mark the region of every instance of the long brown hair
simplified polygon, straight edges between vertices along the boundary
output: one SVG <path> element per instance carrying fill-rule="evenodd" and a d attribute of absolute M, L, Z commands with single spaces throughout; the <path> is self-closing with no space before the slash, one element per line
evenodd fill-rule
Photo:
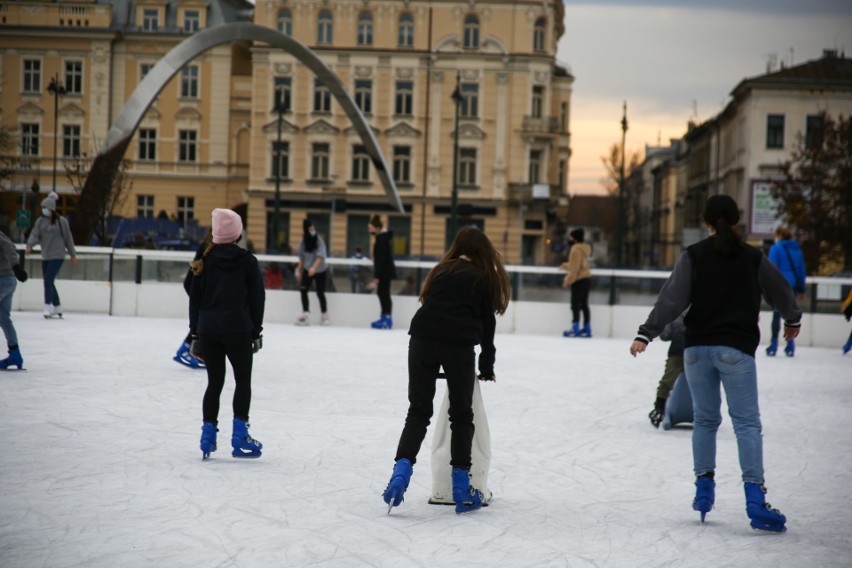
<path fill-rule="evenodd" d="M 203 271 L 204 267 L 204 263 L 203 259 L 212 251 L 215 245 L 212 240 L 212 231 L 208 231 L 200 245 L 204 247 L 204 251 L 200 258 L 190 262 L 190 268 L 192 271 L 194 276 L 200 275 Z"/>
<path fill-rule="evenodd" d="M 502 257 L 485 234 L 475 227 L 463 227 L 456 236 L 447 252 L 439 262 L 429 273 L 426 278 L 419 297 L 420 303 L 425 302 L 431 283 L 437 278 L 449 273 L 462 262 L 470 262 L 486 280 L 488 290 L 491 297 L 491 306 L 496 314 L 504 314 L 509 304 L 511 292 L 508 276 L 503 265 Z"/>

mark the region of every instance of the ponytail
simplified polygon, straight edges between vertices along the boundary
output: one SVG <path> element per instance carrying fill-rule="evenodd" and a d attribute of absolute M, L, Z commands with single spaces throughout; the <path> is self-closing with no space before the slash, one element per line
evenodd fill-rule
<path fill-rule="evenodd" d="M 203 259 L 212 251 L 216 243 L 210 242 L 202 255 L 202 257 L 197 260 L 190 262 L 190 267 L 194 276 L 199 276 L 203 271 L 204 267 L 204 263 Z"/>
<path fill-rule="evenodd" d="M 705 204 L 703 215 L 704 222 L 716 229 L 714 248 L 716 252 L 724 256 L 729 256 L 739 251 L 743 244 L 739 236 L 734 229 L 740 219 L 739 209 L 734 199 L 727 195 L 720 194 L 711 196 Z"/>
<path fill-rule="evenodd" d="M 714 250 L 723 256 L 729 256 L 734 254 L 741 248 L 742 242 L 732 226 L 727 223 L 724 219 L 719 219 L 716 224 L 716 233 L 714 246 Z"/>

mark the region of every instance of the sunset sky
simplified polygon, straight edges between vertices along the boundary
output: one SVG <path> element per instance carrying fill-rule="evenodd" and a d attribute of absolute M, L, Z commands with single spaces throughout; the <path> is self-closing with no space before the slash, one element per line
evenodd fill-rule
<path fill-rule="evenodd" d="M 729 100 L 729 92 L 744 78 L 765 74 L 771 53 L 776 55 L 777 61 L 796 65 L 822 56 L 822 49 L 837 49 L 852 57 L 852 0 L 612 0 L 582 1 L 565 0 L 565 33 L 559 44 L 557 59 L 569 67 L 575 78 L 571 110 L 572 156 L 570 164 L 569 193 L 603 193 L 600 180 L 605 174 L 600 158 L 611 144 L 621 140 L 622 101 L 628 102 L 627 151 L 644 151 L 645 145 L 668 144 L 669 139 L 683 136 L 689 119 L 701 122 L 715 116 Z"/>

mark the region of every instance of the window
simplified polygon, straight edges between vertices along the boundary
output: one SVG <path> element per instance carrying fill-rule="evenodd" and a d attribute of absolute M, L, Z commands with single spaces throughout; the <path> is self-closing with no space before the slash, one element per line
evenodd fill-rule
<path fill-rule="evenodd" d="M 478 84 L 467 83 L 461 85 L 461 91 L 462 99 L 460 111 L 460 116 L 470 118 L 474 118 L 478 116 Z"/>
<path fill-rule="evenodd" d="M 37 93 L 41 91 L 41 61 L 33 59 L 23 59 L 23 92 L 32 93 Z"/>
<path fill-rule="evenodd" d="M 179 149 L 178 162 L 196 162 L 197 158 L 197 132 L 194 130 L 179 130 Z"/>
<path fill-rule="evenodd" d="M 567 170 L 567 161 L 563 159 L 559 161 L 559 181 L 560 193 L 564 193 L 566 188 Z"/>
<path fill-rule="evenodd" d="M 83 91 L 83 61 L 65 61 L 65 74 L 64 85 L 68 94 L 80 95 Z"/>
<path fill-rule="evenodd" d="M 364 182 L 369 181 L 369 167 L 370 159 L 365 146 L 361 145 L 354 145 L 353 148 L 352 173 L 352 181 L 359 181 Z"/>
<path fill-rule="evenodd" d="M 155 9 L 143 9 L 142 20 L 142 27 L 143 31 L 157 31 L 159 24 L 159 10 Z"/>
<path fill-rule="evenodd" d="M 39 156 L 39 125 L 30 123 L 21 123 L 22 137 L 22 150 L 21 152 L 23 156 Z"/>
<path fill-rule="evenodd" d="M 156 129 L 150 128 L 139 128 L 138 159 L 148 161 L 156 160 Z"/>
<path fill-rule="evenodd" d="M 458 171 L 458 184 L 471 186 L 476 185 L 476 160 L 477 150 L 470 148 L 463 148 L 459 150 Z"/>
<path fill-rule="evenodd" d="M 198 98 L 198 84 L 199 70 L 198 66 L 192 65 L 183 68 L 181 74 L 181 98 Z"/>
<path fill-rule="evenodd" d="M 184 222 L 191 219 L 194 219 L 194 197 L 177 197 L 176 217 L 178 222 Z"/>
<path fill-rule="evenodd" d="M 396 84 L 395 109 L 395 114 L 409 116 L 413 114 L 413 106 L 412 102 L 413 98 L 413 82 L 407 81 L 397 81 Z"/>
<path fill-rule="evenodd" d="M 410 175 L 411 165 L 411 148 L 408 146 L 393 146 L 393 178 L 395 182 L 402 183 L 410 183 L 411 179 Z"/>
<path fill-rule="evenodd" d="M 823 134 L 822 131 L 823 125 L 822 116 L 818 115 L 808 115 L 806 119 L 805 148 L 810 149 L 817 149 L 822 146 L 823 141 L 822 138 Z"/>
<path fill-rule="evenodd" d="M 541 166 L 542 154 L 541 150 L 531 150 L 529 156 L 528 183 L 531 184 L 535 184 L 539 183 Z"/>
<path fill-rule="evenodd" d="M 533 44 L 533 50 L 538 52 L 539 51 L 545 51 L 545 39 L 546 21 L 544 18 L 540 18 L 534 23 Z"/>
<path fill-rule="evenodd" d="M 330 145 L 326 143 L 313 143 L 312 149 L 311 178 L 315 180 L 324 180 L 329 179 Z"/>
<path fill-rule="evenodd" d="M 567 133 L 568 129 L 568 102 L 562 102 L 560 106 L 560 122 L 561 132 Z"/>
<path fill-rule="evenodd" d="M 405 13 L 400 16 L 398 32 L 398 45 L 401 47 L 413 47 L 414 22 L 412 14 Z"/>
<path fill-rule="evenodd" d="M 319 16 L 317 34 L 317 44 L 331 44 L 333 41 L 333 18 L 331 12 L 327 10 L 323 10 Z"/>
<path fill-rule="evenodd" d="M 314 103 L 314 112 L 330 112 L 331 108 L 331 97 L 329 89 L 324 84 L 321 80 L 317 79 L 315 80 Z"/>
<path fill-rule="evenodd" d="M 357 44 L 361 46 L 368 46 L 373 44 L 373 16 L 369 13 L 361 13 L 358 18 L 357 37 Z"/>
<path fill-rule="evenodd" d="M 200 12 L 197 10 L 184 10 L 184 16 L 183 31 L 189 33 L 193 33 L 199 31 L 200 27 Z"/>
<path fill-rule="evenodd" d="M 154 195 L 137 195 L 137 211 L 136 216 L 140 218 L 154 218 Z"/>
<path fill-rule="evenodd" d="M 372 80 L 355 80 L 355 100 L 356 104 L 363 113 L 371 113 Z"/>
<path fill-rule="evenodd" d="M 271 161 L 272 165 L 271 177 L 275 178 L 280 174 L 281 179 L 285 179 L 289 178 L 289 142 L 278 142 L 276 141 L 271 144 L 272 157 Z"/>
<path fill-rule="evenodd" d="M 766 145 L 767 149 L 780 149 L 784 147 L 784 137 L 785 115 L 775 115 L 769 114 L 767 118 Z"/>
<path fill-rule="evenodd" d="M 463 44 L 464 48 L 479 48 L 479 20 L 477 16 L 473 15 L 468 15 L 464 21 L 464 25 Z"/>
<path fill-rule="evenodd" d="M 531 114 L 533 118 L 541 118 L 542 114 L 544 94 L 544 86 L 534 86 L 532 92 L 532 101 Z"/>
<path fill-rule="evenodd" d="M 290 10 L 286 9 L 282 9 L 278 11 L 277 23 L 277 27 L 278 31 L 287 35 L 292 35 L 292 18 Z"/>
<path fill-rule="evenodd" d="M 285 112 L 290 112 L 292 103 L 292 81 L 290 77 L 276 77 L 274 80 L 274 95 L 275 97 L 273 110 Z"/>
<path fill-rule="evenodd" d="M 141 82 L 154 66 L 154 64 L 146 63 L 141 63 L 140 66 L 139 78 L 140 82 Z"/>
<path fill-rule="evenodd" d="M 81 127 L 78 125 L 63 125 L 63 156 L 68 157 L 79 157 L 81 153 L 80 149 Z"/>

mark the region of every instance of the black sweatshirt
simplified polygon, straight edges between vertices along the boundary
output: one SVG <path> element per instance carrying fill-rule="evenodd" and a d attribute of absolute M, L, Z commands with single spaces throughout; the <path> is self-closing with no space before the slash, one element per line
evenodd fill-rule
<path fill-rule="evenodd" d="M 252 254 L 234 244 L 217 244 L 205 258 L 203 271 L 192 279 L 189 307 L 190 329 L 192 333 L 249 333 L 254 337 L 258 337 L 262 331 L 265 300 L 265 292 L 258 262 Z"/>
<path fill-rule="evenodd" d="M 397 278 L 396 270 L 392 252 L 392 243 L 393 235 L 392 231 L 383 231 L 376 235 L 373 250 L 374 274 L 374 278 L 382 280 L 391 280 Z"/>
<path fill-rule="evenodd" d="M 458 259 L 446 265 L 433 269 L 442 271 L 432 279 L 427 296 L 421 306 L 412 319 L 409 334 L 413 336 L 470 346 L 482 344 L 478 367 L 481 374 L 489 378 L 494 372 L 495 355 L 494 338 L 496 323 L 495 313 L 491 303 L 491 297 L 486 278 L 469 261 Z"/>
<path fill-rule="evenodd" d="M 754 357 L 760 338 L 758 323 L 761 293 L 769 304 L 784 317 L 786 325 L 799 326 L 802 312 L 797 305 L 790 285 L 778 269 L 758 250 L 746 245 L 732 256 L 722 256 L 714 251 L 715 237 L 710 237 L 689 247 L 680 257 L 660 293 L 654 308 L 646 321 L 639 329 L 636 339 L 647 343 L 660 334 L 664 326 L 687 308 L 685 342 L 685 347 L 717 345 L 730 346 Z"/>

